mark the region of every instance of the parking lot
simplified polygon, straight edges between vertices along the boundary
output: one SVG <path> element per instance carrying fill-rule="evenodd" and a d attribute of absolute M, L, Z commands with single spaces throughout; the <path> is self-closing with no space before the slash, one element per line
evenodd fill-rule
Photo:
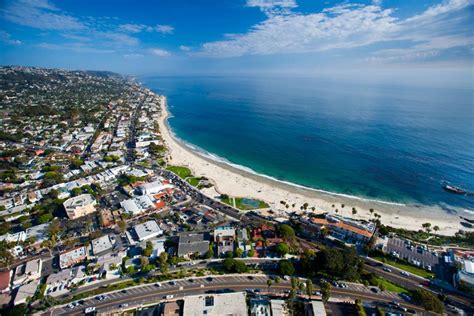
<path fill-rule="evenodd" d="M 440 261 L 440 257 L 436 254 L 428 249 L 429 248 L 424 249 L 420 246 L 410 243 L 398 238 L 389 238 L 387 245 L 387 252 L 401 259 L 404 259 L 413 264 L 426 269 L 434 269 L 438 265 Z"/>

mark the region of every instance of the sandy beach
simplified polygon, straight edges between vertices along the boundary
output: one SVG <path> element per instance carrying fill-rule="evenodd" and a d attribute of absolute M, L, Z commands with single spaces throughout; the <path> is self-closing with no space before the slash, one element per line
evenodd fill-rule
<path fill-rule="evenodd" d="M 254 198 L 262 200 L 268 203 L 274 211 L 284 216 L 286 212 L 300 211 L 300 206 L 305 203 L 309 204 L 308 210 L 315 206 L 315 212 L 332 212 L 336 209 L 345 216 L 352 216 L 352 208 L 356 207 L 357 213 L 353 218 L 368 219 L 371 215 L 369 210 L 374 208 L 374 213 L 380 214 L 382 223 L 394 227 L 415 230 L 422 229 L 422 224 L 428 222 L 440 228 L 438 234 L 452 235 L 461 229 L 466 230 L 466 227 L 462 226 L 460 216 L 467 216 L 467 214 L 448 212 L 437 206 L 421 206 L 392 204 L 330 194 L 316 191 L 292 185 L 254 174 L 204 156 L 192 150 L 173 136 L 168 127 L 167 120 L 169 114 L 165 100 L 159 122 L 160 129 L 164 141 L 169 150 L 170 164 L 185 166 L 191 169 L 195 176 L 204 176 L 210 179 L 215 185 L 215 189 L 207 190 L 203 192 L 212 198 L 221 193 L 232 196 Z M 294 208 L 286 209 L 279 201 L 286 201 L 289 205 L 296 204 Z M 341 204 L 346 205 L 341 209 Z"/>

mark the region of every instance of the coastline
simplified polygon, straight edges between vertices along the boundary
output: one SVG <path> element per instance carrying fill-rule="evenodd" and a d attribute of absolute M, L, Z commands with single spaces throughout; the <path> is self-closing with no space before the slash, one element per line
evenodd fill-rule
<path fill-rule="evenodd" d="M 284 212 L 300 211 L 299 207 L 304 203 L 308 203 L 310 208 L 314 206 L 317 212 L 334 212 L 333 203 L 343 216 L 352 217 L 352 207 L 357 208 L 357 214 L 353 217 L 359 219 L 369 219 L 371 215 L 369 209 L 373 208 L 375 213 L 380 214 L 382 223 L 393 227 L 414 230 L 422 229 L 422 224 L 427 222 L 431 223 L 432 227 L 437 226 L 441 229 L 436 233 L 446 235 L 453 235 L 461 229 L 470 230 L 461 225 L 461 220 L 459 216 L 465 214 L 449 214 L 439 206 L 426 206 L 408 205 L 367 199 L 339 194 L 335 194 L 321 190 L 313 189 L 282 181 L 234 166 L 229 163 L 208 157 L 196 151 L 174 136 L 168 125 L 167 120 L 169 116 L 165 97 L 163 97 L 162 112 L 159 121 L 160 130 L 164 141 L 169 150 L 170 164 L 181 165 L 189 167 L 195 176 L 204 176 L 210 179 L 215 185 L 215 190 L 208 190 L 204 192 L 214 198 L 216 194 L 224 193 L 233 196 L 255 198 L 267 202 L 273 210 Z M 286 210 L 279 202 L 284 201 L 290 204 L 296 203 L 296 207 Z M 341 204 L 346 206 L 341 210 Z"/>

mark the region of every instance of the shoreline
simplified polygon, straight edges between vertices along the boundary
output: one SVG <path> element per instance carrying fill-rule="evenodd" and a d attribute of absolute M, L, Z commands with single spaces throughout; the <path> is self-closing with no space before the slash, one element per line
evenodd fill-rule
<path fill-rule="evenodd" d="M 260 175 L 255 172 L 234 166 L 231 163 L 208 157 L 176 137 L 170 129 L 167 120 L 170 116 L 167 108 L 166 97 L 163 95 L 162 113 L 158 121 L 163 141 L 168 148 L 171 159 L 170 164 L 187 166 L 195 176 L 204 176 L 214 183 L 215 190 L 208 190 L 208 195 L 223 193 L 236 197 L 254 198 L 267 202 L 274 211 L 283 215 L 286 212 L 300 211 L 299 207 L 304 203 L 308 203 L 310 208 L 314 206 L 317 213 L 328 212 L 334 213 L 333 203 L 340 215 L 368 220 L 371 216 L 369 209 L 373 208 L 375 213 L 381 215 L 381 220 L 385 225 L 417 231 L 422 229 L 422 224 L 428 222 L 440 228 L 437 234 L 453 235 L 460 230 L 471 230 L 461 225 L 460 216 L 467 215 L 462 213 L 449 214 L 439 206 L 411 205 L 366 199 L 361 197 L 351 196 L 314 189 L 276 179 L 266 175 Z M 289 204 L 296 204 L 295 208 L 284 209 L 279 201 L 285 201 Z M 357 208 L 357 214 L 352 216 L 352 207 Z M 341 209 L 341 203 L 346 206 Z"/>

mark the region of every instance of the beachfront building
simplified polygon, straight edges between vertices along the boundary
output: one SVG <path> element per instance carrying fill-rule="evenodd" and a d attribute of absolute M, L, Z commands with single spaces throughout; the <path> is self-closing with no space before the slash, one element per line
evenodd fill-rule
<path fill-rule="evenodd" d="M 87 215 L 92 213 L 96 211 L 95 207 L 96 201 L 92 195 L 88 194 L 83 194 L 66 200 L 63 204 L 68 218 L 72 219 L 76 219 Z"/>
<path fill-rule="evenodd" d="M 315 228 L 319 232 L 324 228 L 328 230 L 330 236 L 342 241 L 356 244 L 367 243 L 373 235 L 375 231 L 375 224 L 371 222 L 364 223 L 340 216 L 335 215 L 325 214 L 324 217 L 317 217 L 303 218 L 302 221 L 311 227 Z"/>
<path fill-rule="evenodd" d="M 173 189 L 173 185 L 167 183 L 163 183 L 160 181 L 153 181 L 155 182 L 146 183 L 142 184 L 139 188 L 139 191 L 144 195 L 152 195 L 166 190 Z"/>
<path fill-rule="evenodd" d="M 467 288 L 474 289 L 474 261 L 468 260 L 470 259 L 464 259 L 461 267 L 458 271 L 456 277 L 458 288 Z"/>

